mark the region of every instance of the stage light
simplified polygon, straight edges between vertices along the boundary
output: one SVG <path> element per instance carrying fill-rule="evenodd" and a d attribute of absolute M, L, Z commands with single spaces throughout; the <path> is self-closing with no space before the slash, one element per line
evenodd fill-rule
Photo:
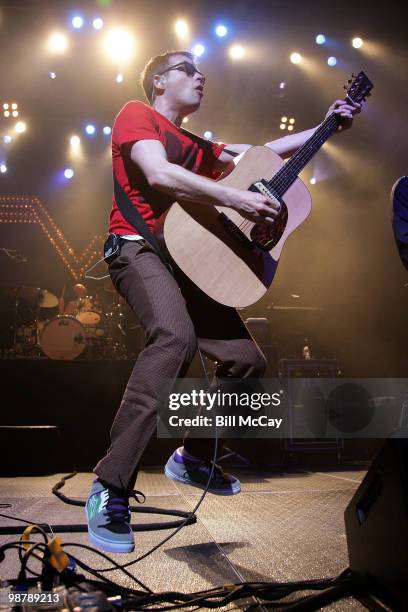
<path fill-rule="evenodd" d="M 220 37 L 225 37 L 228 32 L 228 31 L 225 25 L 220 24 L 216 27 L 215 31 L 217 36 Z"/>
<path fill-rule="evenodd" d="M 286 128 L 286 124 L 282 123 L 280 125 L 280 129 L 283 130 L 287 129 Z"/>
<path fill-rule="evenodd" d="M 78 147 L 80 144 L 80 140 L 79 136 L 75 135 L 73 135 L 70 139 L 70 143 L 72 147 Z"/>
<path fill-rule="evenodd" d="M 229 53 L 231 58 L 234 59 L 240 59 L 245 55 L 245 51 L 243 47 L 239 45 L 234 45 L 230 48 Z"/>
<path fill-rule="evenodd" d="M 116 76 L 116 82 L 118 83 L 122 83 L 124 80 L 124 75 L 122 73 L 118 73 Z"/>
<path fill-rule="evenodd" d="M 286 85 L 286 83 L 285 82 L 281 82 L 279 85 L 279 87 L 281 90 L 285 89 Z"/>
<path fill-rule="evenodd" d="M 134 50 L 134 39 L 128 31 L 120 29 L 116 29 L 110 31 L 107 35 L 105 41 L 105 50 L 107 54 L 113 61 L 120 62 L 127 61 L 132 57 Z"/>
<path fill-rule="evenodd" d="M 14 110 L 16 110 L 18 108 L 18 104 L 16 103 L 12 103 L 11 105 L 11 109 Z"/>
<path fill-rule="evenodd" d="M 104 126 L 102 132 L 103 130 L 103 134 L 108 135 L 112 134 L 111 133 L 111 127 L 109 126 Z"/>
<path fill-rule="evenodd" d="M 95 18 L 92 23 L 93 27 L 95 30 L 99 30 L 103 28 L 104 23 L 102 19 L 103 18 Z"/>
<path fill-rule="evenodd" d="M 10 115 L 10 111 L 7 110 L 3 112 L 4 117 L 8 118 Z"/>
<path fill-rule="evenodd" d="M 288 125 L 287 129 L 289 130 L 287 131 L 293 131 L 294 128 L 293 125 Z"/>
<path fill-rule="evenodd" d="M 205 50 L 205 48 L 203 44 L 199 43 L 195 45 L 194 45 L 191 51 L 195 57 L 200 57 L 204 54 Z"/>
<path fill-rule="evenodd" d="M 5 134 L 3 138 L 3 142 L 6 144 L 8 144 L 12 141 L 12 137 L 8 134 Z"/>
<path fill-rule="evenodd" d="M 67 168 L 66 170 L 65 168 L 64 174 L 65 178 L 70 179 L 74 176 L 74 172 L 73 169 L 69 168 Z"/>
<path fill-rule="evenodd" d="M 293 52 L 290 56 L 290 60 L 293 64 L 297 64 L 301 63 L 302 59 L 302 58 L 301 54 L 297 52 Z"/>
<path fill-rule="evenodd" d="M 57 75 L 56 74 L 55 72 L 51 71 L 50 73 L 49 71 L 49 76 L 51 79 L 55 79 Z"/>
<path fill-rule="evenodd" d="M 68 45 L 68 41 L 67 37 L 63 34 L 59 32 L 54 32 L 50 37 L 48 41 L 48 47 L 51 52 L 58 53 L 63 53 L 66 49 Z"/>
<path fill-rule="evenodd" d="M 73 28 L 78 29 L 82 28 L 84 21 L 82 17 L 78 15 L 77 15 L 73 17 L 71 22 L 73 27 Z"/>
<path fill-rule="evenodd" d="M 3 174 L 7 172 L 7 166 L 5 164 L 1 164 L 0 167 L 0 172 Z"/>
<path fill-rule="evenodd" d="M 292 125 L 295 123 L 295 119 L 294 118 L 290 118 L 289 120 L 289 124 L 293 124 Z"/>
<path fill-rule="evenodd" d="M 17 118 L 19 115 L 18 111 L 14 110 L 13 112 L 12 110 L 12 116 L 15 118 Z"/>
<path fill-rule="evenodd" d="M 189 29 L 187 22 L 181 19 L 180 19 L 176 21 L 175 25 L 175 29 L 176 33 L 179 38 L 184 38 L 187 36 Z"/>
<path fill-rule="evenodd" d="M 360 37 L 356 37 L 352 39 L 352 46 L 357 49 L 362 47 L 363 43 L 364 44 L 362 39 Z"/>
<path fill-rule="evenodd" d="M 95 134 L 96 130 L 95 126 L 91 124 L 89 124 L 85 127 L 85 131 L 88 135 L 92 135 Z"/>
<path fill-rule="evenodd" d="M 327 59 L 327 63 L 330 67 L 334 67 L 337 63 L 337 61 L 336 57 L 332 56 L 331 56 Z"/>
<path fill-rule="evenodd" d="M 182 123 L 188 123 L 189 119 L 189 117 L 187 116 L 183 118 Z"/>
<path fill-rule="evenodd" d="M 3 105 L 3 109 L 6 110 L 8 110 L 10 105 L 8 103 L 4 103 Z"/>
<path fill-rule="evenodd" d="M 285 116 L 281 117 L 281 121 L 282 123 L 286 123 L 287 122 L 287 118 L 288 117 Z"/>
<path fill-rule="evenodd" d="M 325 44 L 326 40 L 326 38 L 324 34 L 318 34 L 315 39 L 316 44 L 321 45 Z"/>
<path fill-rule="evenodd" d="M 315 177 L 312 177 L 310 180 L 310 184 L 315 185 L 316 183 L 317 182 Z"/>
<path fill-rule="evenodd" d="M 209 139 L 211 139 L 213 137 L 213 133 L 209 130 L 208 130 L 203 133 L 204 138 Z"/>
<path fill-rule="evenodd" d="M 15 131 L 18 133 L 22 133 L 26 131 L 26 124 L 22 121 L 20 121 L 16 123 L 15 127 Z"/>

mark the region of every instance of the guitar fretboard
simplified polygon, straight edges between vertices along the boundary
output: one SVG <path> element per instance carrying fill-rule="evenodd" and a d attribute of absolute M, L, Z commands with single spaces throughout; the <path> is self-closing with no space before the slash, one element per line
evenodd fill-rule
<path fill-rule="evenodd" d="M 333 133 L 337 130 L 339 123 L 339 119 L 337 115 L 332 112 L 323 122 L 306 142 L 275 175 L 268 183 L 269 188 L 279 197 L 282 197 L 287 190 L 297 178 L 301 171 Z"/>

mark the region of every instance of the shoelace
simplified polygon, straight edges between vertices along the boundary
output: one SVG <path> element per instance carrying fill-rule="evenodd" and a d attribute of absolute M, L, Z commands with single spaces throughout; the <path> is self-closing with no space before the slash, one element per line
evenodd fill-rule
<path fill-rule="evenodd" d="M 111 523 L 116 522 L 129 522 L 130 520 L 129 498 L 126 496 L 120 495 L 110 490 L 108 501 L 106 507 L 106 513 Z M 146 499 L 145 495 L 140 491 L 134 490 L 130 492 L 129 497 L 134 498 L 139 503 L 143 503 Z"/>

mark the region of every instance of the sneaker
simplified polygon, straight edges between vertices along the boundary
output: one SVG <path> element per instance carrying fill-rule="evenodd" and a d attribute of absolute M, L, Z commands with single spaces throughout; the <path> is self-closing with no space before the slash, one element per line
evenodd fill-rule
<path fill-rule="evenodd" d="M 85 508 L 88 526 L 88 533 L 90 542 L 97 547 L 107 552 L 120 553 L 133 552 L 135 545 L 133 532 L 130 525 L 130 517 L 129 498 L 127 494 L 111 489 L 103 485 L 98 478 L 93 483 Z"/>
<path fill-rule="evenodd" d="M 212 462 L 208 462 L 192 458 L 187 458 L 182 454 L 182 450 L 180 447 L 172 454 L 167 463 L 164 471 L 166 476 L 175 481 L 191 485 L 202 489 L 206 489 L 212 466 Z M 229 474 L 224 473 L 220 466 L 215 465 L 211 481 L 207 491 L 217 495 L 234 495 L 239 493 L 241 489 L 240 482 L 237 478 Z"/>

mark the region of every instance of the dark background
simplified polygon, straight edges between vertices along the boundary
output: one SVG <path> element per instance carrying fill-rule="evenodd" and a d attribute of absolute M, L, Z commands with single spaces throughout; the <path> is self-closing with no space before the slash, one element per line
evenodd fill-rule
<path fill-rule="evenodd" d="M 21 119 L 27 122 L 28 130 L 7 147 L 0 141 L 0 161 L 7 161 L 8 173 L 0 175 L 0 194 L 37 195 L 75 250 L 82 251 L 95 234 L 105 234 L 111 196 L 109 138 L 99 133 L 90 139 L 80 132 L 89 121 L 99 127 L 110 125 L 126 100 L 143 97 L 137 77 L 149 56 L 181 46 L 172 29 L 177 17 L 186 18 L 194 32 L 192 42 L 202 41 L 208 48 L 200 63 L 208 79 L 202 108 L 190 119 L 187 128 L 198 133 L 210 129 L 217 141 L 261 144 L 284 135 L 279 129 L 281 115 L 295 116 L 297 131 L 319 124 L 331 102 L 342 95 L 342 85 L 353 71 L 365 70 L 376 86 L 372 96 L 350 132 L 334 137 L 302 174 L 313 196 L 313 214 L 287 242 L 274 285 L 263 301 L 241 313 L 245 316 L 268 316 L 281 356 L 300 353 L 304 337 L 309 337 L 314 355 L 339 358 L 342 371 L 349 376 L 406 376 L 408 278 L 395 249 L 391 225 L 390 189 L 397 178 L 407 172 L 407 39 L 405 10 L 402 3 L 297 1 L 239 1 L 232 2 L 114 1 L 105 7 L 92 0 L 87 2 L 14 0 L 0 2 L 1 106 L 4 101 L 18 101 Z M 58 293 L 66 283 L 68 299 L 71 277 L 37 225 L 0 225 L 0 246 L 20 249 L 30 260 L 21 265 L 1 255 L 2 286 L 36 285 Z M 115 82 L 117 68 L 105 58 L 101 46 L 108 27 L 118 25 L 131 29 L 136 37 L 136 54 L 124 71 L 125 81 L 120 85 Z M 56 57 L 43 49 L 51 30 L 67 31 L 71 46 L 66 54 Z M 70 20 L 77 12 L 90 20 L 101 15 L 106 27 L 98 33 L 89 25 L 78 31 L 72 30 Z M 68 160 L 69 138 L 75 132 L 81 136 L 83 155 L 81 163 Z M 235 41 L 249 49 L 245 60 L 231 62 L 226 49 Z M 319 306 L 324 310 L 310 313 L 275 310 L 269 306 Z M 212 27 L 221 20 L 231 29 L 227 39 L 216 39 Z M 290 52 L 297 50 L 307 59 L 307 68 L 289 63 Z M 61 182 L 60 174 L 68 166 L 75 168 L 74 180 Z M 367 45 L 355 51 L 349 41 L 359 34 Z M 329 39 L 327 46 L 316 46 L 314 37 L 322 31 Z M 9 131 L 10 121 L 0 117 L 0 136 Z M 338 65 L 331 69 L 325 62 L 329 55 L 337 56 Z M 310 176 L 315 175 L 319 183 L 309 186 Z M 48 77 L 50 69 L 58 74 L 54 81 Z M 281 81 L 288 83 L 284 91 L 278 89 Z M 93 293 L 96 285 L 88 283 Z"/>

